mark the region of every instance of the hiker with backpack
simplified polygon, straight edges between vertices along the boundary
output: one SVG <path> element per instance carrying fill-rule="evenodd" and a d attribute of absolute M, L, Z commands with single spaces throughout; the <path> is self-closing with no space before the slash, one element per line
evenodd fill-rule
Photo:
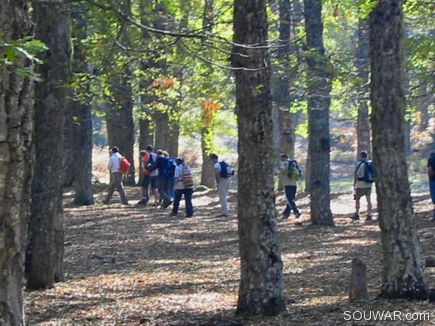
<path fill-rule="evenodd" d="M 110 172 L 110 180 L 109 189 L 106 197 L 103 201 L 104 204 L 109 204 L 113 194 L 114 190 L 116 189 L 120 195 L 122 203 L 125 205 L 128 205 L 128 203 L 122 181 L 122 175 L 120 172 L 120 167 L 122 156 L 120 155 L 118 147 L 115 146 L 111 148 L 109 161 L 107 166 Z"/>
<path fill-rule="evenodd" d="M 157 152 L 156 167 L 158 171 L 158 189 L 160 197 L 161 202 L 161 207 L 165 209 L 173 203 L 169 194 L 169 190 L 170 180 L 173 176 L 173 174 L 171 178 L 170 173 L 171 171 L 175 172 L 175 164 L 171 158 L 163 156 L 163 150 L 158 150 Z"/>
<path fill-rule="evenodd" d="M 218 162 L 218 155 L 214 154 L 210 154 L 210 159 L 213 165 L 215 180 L 216 181 L 219 198 L 219 200 L 221 207 L 221 214 L 218 215 L 218 217 L 227 217 L 229 216 L 227 200 L 227 194 L 229 190 L 229 187 L 231 183 L 231 177 L 234 173 L 234 172 L 225 161 Z"/>
<path fill-rule="evenodd" d="M 282 214 L 282 218 L 285 219 L 289 218 L 292 210 L 295 214 L 295 218 L 300 218 L 301 214 L 295 202 L 296 193 L 297 189 L 297 181 L 301 178 L 302 172 L 296 160 L 290 160 L 287 154 L 283 153 L 281 156 L 281 161 L 278 170 L 278 177 L 284 189 L 287 201 L 286 207 Z"/>
<path fill-rule="evenodd" d="M 143 205 L 147 205 L 151 195 L 149 192 L 151 186 L 151 191 L 155 198 L 155 205 L 157 205 L 159 200 L 158 183 L 158 171 L 156 168 L 156 163 L 157 155 L 153 151 L 153 146 L 149 144 L 146 148 L 145 152 L 142 157 L 142 167 L 144 175 L 141 183 L 142 191 L 142 199 L 137 204 Z"/>
<path fill-rule="evenodd" d="M 175 161 L 176 165 L 174 175 L 174 191 L 175 195 L 174 200 L 171 216 L 177 216 L 179 205 L 182 197 L 184 194 L 185 205 L 185 209 L 186 217 L 192 217 L 194 212 L 192 203 L 193 185 L 192 173 L 190 167 L 184 164 L 183 158 L 177 157 Z"/>
<path fill-rule="evenodd" d="M 368 159 L 368 155 L 366 151 L 362 151 L 360 154 L 360 161 L 357 162 L 354 175 L 354 187 L 355 191 L 354 195 L 355 203 L 355 212 L 350 218 L 354 220 L 359 220 L 360 201 L 361 197 L 365 196 L 367 201 L 367 214 L 366 221 L 372 221 L 372 216 L 371 212 L 372 208 L 371 199 L 371 188 L 374 181 L 374 175 L 373 162 Z"/>
<path fill-rule="evenodd" d="M 429 182 L 429 187 L 431 199 L 434 207 L 432 221 L 435 221 L 435 152 L 432 152 L 429 157 L 428 159 L 427 166 L 427 170 Z"/>

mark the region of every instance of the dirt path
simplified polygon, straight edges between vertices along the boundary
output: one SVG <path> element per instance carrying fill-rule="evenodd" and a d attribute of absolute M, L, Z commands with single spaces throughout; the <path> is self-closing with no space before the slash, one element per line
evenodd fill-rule
<path fill-rule="evenodd" d="M 314 227 L 309 224 L 309 198 L 298 193 L 298 203 L 303 213 L 303 226 L 296 225 L 292 219 L 278 221 L 284 268 L 285 293 L 295 301 L 289 305 L 286 313 L 274 318 L 244 318 L 235 316 L 239 278 L 239 267 L 235 192 L 229 197 L 231 218 L 216 218 L 219 208 L 215 190 L 194 193 L 195 214 L 193 218 L 171 217 L 168 210 L 133 205 L 122 206 L 116 194 L 112 205 L 97 204 L 89 207 L 75 207 L 70 204 L 71 193 L 65 195 L 65 214 L 66 232 L 65 265 L 67 281 L 59 284 L 53 289 L 26 294 L 27 325 L 267 325 L 435 325 L 435 315 L 431 315 L 431 321 L 420 322 L 398 321 L 391 323 L 375 321 L 345 321 L 346 311 L 391 311 L 433 313 L 433 306 L 423 302 L 414 302 L 379 300 L 376 296 L 380 282 L 381 254 L 378 223 L 353 222 L 349 219 L 354 203 L 351 194 L 333 195 L 331 205 L 337 227 L 333 228 Z M 367 263 L 370 298 L 366 301 L 349 304 L 347 300 L 351 258 L 359 257 Z M 435 242 L 433 224 L 429 222 L 430 210 L 429 195 L 415 195 L 415 211 L 424 255 L 433 254 Z M 129 201 L 133 203 L 140 199 L 140 188 L 128 188 Z M 428 267 L 426 274 L 429 284 L 435 288 L 435 272 Z M 277 200 L 279 210 L 283 210 L 284 198 L 280 193 Z M 105 193 L 100 191 L 95 197 L 100 202 Z"/>

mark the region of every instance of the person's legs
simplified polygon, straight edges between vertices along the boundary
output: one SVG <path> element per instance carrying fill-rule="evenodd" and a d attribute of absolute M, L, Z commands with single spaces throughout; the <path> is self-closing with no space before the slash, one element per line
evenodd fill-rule
<path fill-rule="evenodd" d="M 144 174 L 141 184 L 142 198 L 138 203 L 138 204 L 147 205 L 149 198 L 149 190 L 150 180 L 150 176 Z"/>
<path fill-rule="evenodd" d="M 228 216 L 227 198 L 227 194 L 229 187 L 230 179 L 228 178 L 223 178 L 219 180 L 218 188 L 219 200 L 221 207 L 221 211 L 223 215 Z"/>
<path fill-rule="evenodd" d="M 289 204 L 291 208 L 295 214 L 295 215 L 299 215 L 299 211 L 295 202 L 296 191 L 297 187 L 295 186 L 288 186 L 289 188 L 289 194 L 288 198 Z"/>
<path fill-rule="evenodd" d="M 371 218 L 372 205 L 371 200 L 371 188 L 367 188 L 366 194 L 367 206 L 367 219 L 370 220 Z"/>
<path fill-rule="evenodd" d="M 159 201 L 159 197 L 158 182 L 158 176 L 152 176 L 151 179 L 151 189 L 153 194 L 155 198 L 155 200 L 154 204 L 157 205 Z"/>
<path fill-rule="evenodd" d="M 122 175 L 118 173 L 113 173 L 112 175 L 114 178 L 115 185 L 117 190 L 120 195 L 121 199 L 121 202 L 124 204 L 128 204 L 128 203 L 123 185 L 122 180 Z"/>
<path fill-rule="evenodd" d="M 429 186 L 430 194 L 433 206 L 433 221 L 435 221 L 435 181 L 429 181 Z"/>
<path fill-rule="evenodd" d="M 168 188 L 167 192 L 170 197 L 173 198 L 174 198 L 174 194 L 175 195 L 173 190 L 174 184 L 174 179 L 173 179 L 171 180 L 170 180 L 168 184 Z"/>
<path fill-rule="evenodd" d="M 114 180 L 113 176 L 111 176 L 110 184 L 109 185 L 108 192 L 106 196 L 105 200 L 103 200 L 103 203 L 108 204 L 112 198 L 115 187 Z"/>
<path fill-rule="evenodd" d="M 163 177 L 159 177 L 159 191 L 160 199 L 163 199 L 163 203 L 162 204 L 164 208 L 167 208 L 172 202 L 171 197 L 168 195 L 167 190 L 169 186 L 169 180 Z"/>
<path fill-rule="evenodd" d="M 193 210 L 192 199 L 193 189 L 184 189 L 185 205 L 185 207 L 186 217 L 190 217 L 192 216 L 194 212 Z"/>
<path fill-rule="evenodd" d="M 183 193 L 182 190 L 177 190 L 179 189 L 175 190 L 174 203 L 173 202 L 172 214 L 173 216 L 177 215 L 178 210 L 180 201 Z"/>
<path fill-rule="evenodd" d="M 361 198 L 364 194 L 365 196 L 365 189 L 363 188 L 356 188 L 355 195 L 355 212 L 352 216 L 351 218 L 355 220 L 357 220 L 359 219 L 360 201 Z"/>
<path fill-rule="evenodd" d="M 283 218 L 288 218 L 290 215 L 291 211 L 291 207 L 289 203 L 290 203 L 290 193 L 291 191 L 289 187 L 291 186 L 284 186 L 284 189 L 287 203 L 285 209 L 282 214 L 283 216 Z"/>

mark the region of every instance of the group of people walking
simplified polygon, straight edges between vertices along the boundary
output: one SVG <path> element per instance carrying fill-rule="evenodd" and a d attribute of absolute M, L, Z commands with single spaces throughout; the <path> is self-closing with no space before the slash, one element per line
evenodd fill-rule
<path fill-rule="evenodd" d="M 287 154 L 283 153 L 281 156 L 281 161 L 277 172 L 281 185 L 283 186 L 287 202 L 284 210 L 282 213 L 282 219 L 288 219 L 292 211 L 297 219 L 301 218 L 301 213 L 297 206 L 295 200 L 297 189 L 297 184 L 302 172 L 296 161 L 289 159 Z M 353 182 L 355 205 L 355 212 L 350 218 L 354 220 L 359 220 L 360 204 L 361 197 L 365 197 L 367 202 L 367 214 L 366 221 L 371 221 L 372 219 L 371 189 L 374 179 L 370 179 L 370 173 L 375 173 L 369 169 L 373 165 L 368 158 L 368 153 L 364 151 L 360 153 L 360 159 L 356 164 Z M 295 172 L 290 173 L 291 165 L 294 165 Z M 435 170 L 435 154 L 434 156 L 434 172 Z M 434 183 L 434 194 L 435 192 L 435 181 Z M 435 172 L 434 174 L 434 182 L 435 180 Z"/>
<path fill-rule="evenodd" d="M 151 197 L 155 198 L 152 206 L 165 209 L 172 205 L 171 216 L 177 216 L 181 200 L 184 196 L 185 204 L 185 217 L 192 217 L 194 213 L 194 209 L 192 204 L 193 186 L 193 181 L 191 168 L 185 164 L 183 157 L 177 157 L 175 160 L 170 157 L 168 151 L 158 150 L 155 153 L 152 145 L 148 145 L 145 150 L 140 150 L 141 164 L 141 191 L 142 197 L 137 204 L 146 206 L 150 204 Z M 119 192 L 123 204 L 128 206 L 128 201 L 122 181 L 122 175 L 120 172 L 120 163 L 122 157 L 117 146 L 110 148 L 110 157 L 108 163 L 108 167 L 111 177 L 110 183 L 107 195 L 103 202 L 105 204 L 109 204 L 115 189 Z M 221 165 L 216 154 L 210 154 L 210 161 L 213 166 L 215 180 L 217 185 L 219 196 L 219 200 L 222 212 L 219 216 L 229 217 L 227 201 L 227 195 L 231 181 L 231 175 L 222 176 L 221 169 Z"/>
<path fill-rule="evenodd" d="M 151 197 L 155 197 L 152 206 L 160 206 L 165 209 L 172 205 L 171 216 L 177 216 L 181 200 L 184 196 L 185 204 L 185 217 L 193 217 L 194 209 L 192 204 L 193 186 L 192 172 L 189 166 L 185 165 L 183 157 L 178 157 L 174 160 L 170 158 L 168 152 L 159 150 L 154 154 L 153 145 L 148 145 L 146 149 L 140 151 L 141 161 L 141 179 L 142 197 L 138 203 L 140 205 L 148 205 Z M 372 220 L 371 190 L 374 179 L 370 179 L 370 173 L 374 174 L 372 164 L 366 151 L 361 151 L 360 159 L 356 164 L 353 181 L 355 206 L 355 212 L 349 217 L 353 220 L 360 220 L 360 199 L 365 197 L 367 204 L 366 222 Z M 281 160 L 277 172 L 280 182 L 284 189 L 286 200 L 286 205 L 281 217 L 287 220 L 293 211 L 295 218 L 301 218 L 301 213 L 295 201 L 298 180 L 302 172 L 295 160 L 290 160 L 287 154 L 281 154 Z M 213 167 L 214 177 L 217 187 L 221 212 L 218 216 L 229 217 L 227 196 L 231 182 L 231 175 L 221 169 L 226 168 L 216 154 L 210 154 L 210 161 Z M 128 204 L 122 181 L 122 175 L 119 171 L 121 158 L 118 147 L 110 148 L 110 157 L 107 166 L 112 176 L 107 195 L 103 201 L 104 205 L 109 203 L 115 189 L 119 192 L 122 204 Z M 431 153 L 427 165 L 431 197 L 434 207 L 433 219 L 435 222 L 435 153 Z M 296 173 L 290 172 L 292 168 L 296 169 Z"/>

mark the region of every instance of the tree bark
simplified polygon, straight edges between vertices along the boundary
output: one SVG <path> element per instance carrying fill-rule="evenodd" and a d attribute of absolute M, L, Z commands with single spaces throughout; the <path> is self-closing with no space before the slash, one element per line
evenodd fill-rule
<path fill-rule="evenodd" d="M 114 98 L 114 102 L 111 106 L 108 102 L 106 105 L 106 118 L 109 147 L 117 146 L 119 149 L 121 154 L 127 158 L 130 162 L 134 162 L 133 154 L 134 140 L 133 104 L 132 93 L 132 88 L 130 82 L 131 76 L 128 68 L 125 68 L 119 75 L 111 79 L 111 88 Z M 124 184 L 131 185 L 135 185 L 135 171 L 134 164 L 131 164 L 129 171 L 124 177 Z"/>
<path fill-rule="evenodd" d="M 304 0 L 305 8 L 304 14 L 305 18 L 306 39 L 307 39 L 306 59 L 308 67 L 308 85 L 307 89 L 308 101 L 308 120 L 309 132 L 308 161 L 310 165 L 308 169 L 310 171 L 308 188 L 311 196 L 310 204 L 312 224 L 333 226 L 334 224 L 332 213 L 330 207 L 330 144 L 329 121 L 330 97 L 330 91 L 332 87 L 331 76 L 328 70 L 329 64 L 325 56 L 323 41 L 322 5 L 321 0 Z"/>
<path fill-rule="evenodd" d="M 428 295 L 428 289 L 424 273 L 423 264 L 410 191 L 404 144 L 405 122 L 405 101 L 403 75 L 403 52 L 402 48 L 403 32 L 402 0 L 386 0 L 378 2 L 370 16 L 371 78 L 371 101 L 373 109 L 371 120 L 373 140 L 373 158 L 377 168 L 376 190 L 383 251 L 383 277 L 380 296 L 390 298 L 426 299 Z"/>
<path fill-rule="evenodd" d="M 65 110 L 64 127 L 64 137 L 63 135 L 64 143 L 64 160 L 63 183 L 63 187 L 70 187 L 73 185 L 75 177 L 74 170 L 74 162 L 76 158 L 74 156 L 74 142 L 73 119 L 74 119 L 73 115 L 73 111 L 68 108 Z M 69 105 L 70 98 L 67 104 Z"/>
<path fill-rule="evenodd" d="M 90 104 L 71 99 L 69 102 L 70 110 L 75 118 L 74 124 L 72 126 L 72 144 L 73 156 L 72 160 L 80 164 L 73 164 L 74 169 L 73 173 L 75 177 L 74 186 L 75 193 L 74 198 L 74 204 L 81 205 L 90 205 L 94 203 L 92 184 L 92 151 L 93 147 L 92 140 L 92 113 Z M 74 27 L 75 35 L 72 35 L 79 41 L 86 39 L 87 31 L 87 21 L 88 19 L 86 10 L 82 3 L 73 5 L 72 17 L 74 21 Z M 85 50 L 82 45 L 78 42 L 74 49 L 73 68 L 75 73 L 85 73 L 89 71 L 85 57 Z"/>
<path fill-rule="evenodd" d="M 214 169 L 210 161 L 209 155 L 211 154 L 211 146 L 214 136 L 214 132 L 213 128 L 202 128 L 201 133 L 201 141 L 202 163 L 203 161 L 201 172 L 201 179 L 200 183 L 205 186 L 209 188 L 214 188 L 215 184 L 215 180 Z"/>
<path fill-rule="evenodd" d="M 283 292 L 283 282 L 281 252 L 278 238 L 273 189 L 273 160 L 271 156 L 272 140 L 272 119 L 270 83 L 270 62 L 267 50 L 267 20 L 265 0 L 234 0 L 234 41 L 236 45 L 233 50 L 232 64 L 236 71 L 236 112 L 238 120 L 239 148 L 238 227 L 241 264 L 241 277 L 237 308 L 237 314 L 251 314 L 276 315 L 286 310 Z M 258 171 L 254 175 L 248 171 Z"/>
<path fill-rule="evenodd" d="M 292 103 L 293 98 L 291 92 L 294 87 L 293 78 L 297 73 L 291 62 L 291 58 L 299 51 L 299 47 L 295 41 L 295 32 L 301 22 L 299 12 L 300 6 L 298 1 L 280 0 L 279 3 L 279 25 L 278 23 L 279 37 L 278 48 L 276 52 L 276 57 L 277 65 L 272 68 L 272 79 L 273 99 L 275 115 L 274 126 L 279 137 L 278 141 L 274 141 L 274 148 L 277 154 L 277 165 L 279 162 L 279 153 L 287 153 L 290 157 L 294 157 L 295 149 L 295 133 L 299 120 L 300 112 L 294 113 L 290 112 L 290 108 Z"/>
<path fill-rule="evenodd" d="M 170 120 L 168 112 L 155 111 L 153 114 L 155 123 L 155 149 L 158 150 L 158 149 L 167 150 L 169 146 L 169 126 Z"/>
<path fill-rule="evenodd" d="M 107 106 L 106 115 L 107 130 L 110 147 L 117 146 L 121 154 L 125 157 L 132 163 L 134 162 L 134 145 L 135 141 L 134 136 L 133 107 L 133 93 L 131 81 L 132 79 L 132 68 L 129 63 L 123 63 L 119 70 L 114 73 L 110 72 L 111 77 L 109 86 L 113 96 L 113 101 L 112 105 Z M 128 32 L 129 24 L 123 18 L 119 17 L 119 42 L 124 46 L 120 46 L 116 49 L 117 55 L 129 56 L 130 54 L 126 49 L 132 46 Z M 124 184 L 131 185 L 135 185 L 135 165 L 131 164 L 128 173 L 122 177 Z M 132 10 L 131 5 L 131 0 L 120 1 L 120 10 L 125 16 L 130 16 Z"/>
<path fill-rule="evenodd" d="M 92 151 L 93 147 L 92 142 L 92 116 L 90 104 L 81 103 L 77 101 L 73 101 L 70 105 L 70 107 L 73 111 L 77 121 L 73 124 L 74 140 L 73 148 L 75 161 L 80 163 L 74 165 L 74 176 L 75 174 L 74 189 L 75 193 L 73 202 L 77 205 L 90 205 L 94 204 L 92 181 Z"/>
<path fill-rule="evenodd" d="M 20 55 L 10 66 L 0 65 L 0 150 L 1 154 L 0 167 L 0 324 L 17 326 L 24 325 L 23 292 L 23 271 L 26 242 L 27 223 L 30 201 L 30 186 L 31 182 L 33 157 L 31 148 L 32 122 L 31 114 L 32 110 L 31 88 L 32 82 L 17 74 L 17 70 L 32 69 L 32 64 L 24 55 Z M 19 0 L 14 1 L 0 0 L 0 33 L 3 44 L 22 39 L 33 34 L 31 22 L 28 15 L 27 1 Z M 5 55 L 3 46 L 0 50 L 2 59 Z"/>
<path fill-rule="evenodd" d="M 29 225 L 29 244 L 27 252 L 26 269 L 28 278 L 27 287 L 31 289 L 40 289 L 52 287 L 55 281 L 63 281 L 63 261 L 64 233 L 62 199 L 63 171 L 63 132 L 65 112 L 65 103 L 67 103 L 67 88 L 71 75 L 70 13 L 69 4 L 52 4 L 48 5 L 35 3 L 34 10 L 36 29 L 36 38 L 44 42 L 50 48 L 40 56 L 43 64 L 38 66 L 36 70 L 42 77 L 42 81 L 35 84 L 35 112 L 34 116 L 35 126 L 35 174 L 32 185 L 32 198 L 31 213 Z"/>
<path fill-rule="evenodd" d="M 356 60 L 355 65 L 357 69 L 358 78 L 357 85 L 357 90 L 358 94 L 357 97 L 358 113 L 356 126 L 357 142 L 357 148 L 356 159 L 359 160 L 360 154 L 363 151 L 367 151 L 370 158 L 371 156 L 370 126 L 368 100 L 369 94 L 369 41 L 368 20 L 364 19 L 359 21 L 358 28 L 358 44 L 356 54 Z"/>

